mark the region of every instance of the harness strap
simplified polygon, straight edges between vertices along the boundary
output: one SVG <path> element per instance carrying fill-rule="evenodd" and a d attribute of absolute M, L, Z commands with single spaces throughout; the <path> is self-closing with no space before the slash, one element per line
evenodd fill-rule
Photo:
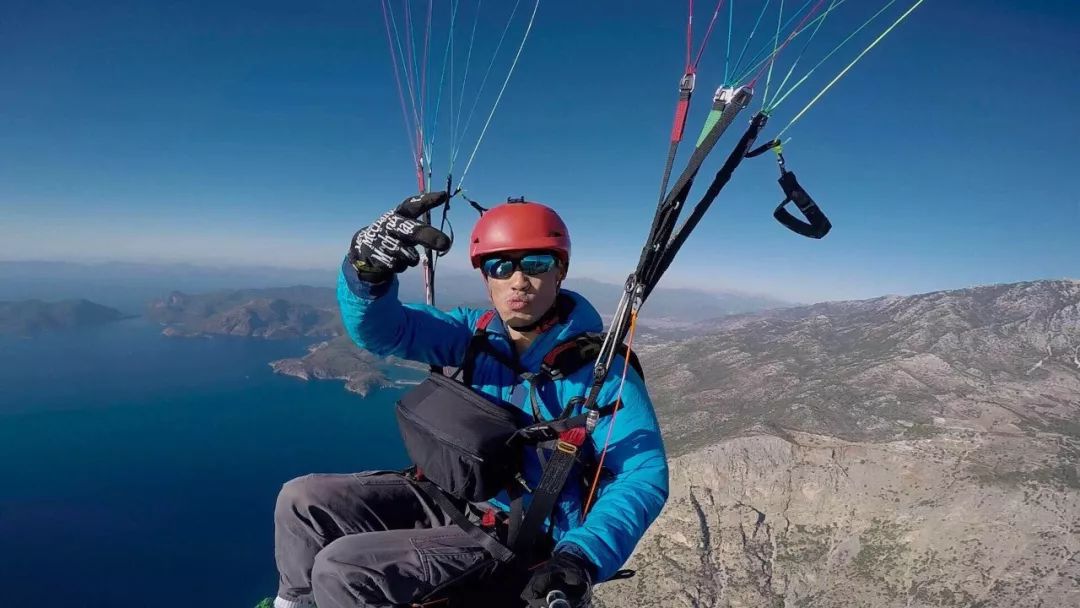
<path fill-rule="evenodd" d="M 462 380 L 468 387 L 473 384 L 477 356 L 481 353 L 487 354 L 529 384 L 529 395 L 534 423 L 518 431 L 510 440 L 523 446 L 531 445 L 535 447 L 542 472 L 540 483 L 534 488 L 508 487 L 510 502 L 507 547 L 499 544 L 456 510 L 442 502 L 450 502 L 438 492 L 432 496 L 470 536 L 482 543 L 495 542 L 499 548 L 520 556 L 529 555 L 548 518 L 552 512 L 578 459 L 578 451 L 588 437 L 586 427 L 590 413 L 570 416 L 582 399 L 571 400 L 555 420 L 545 420 L 539 406 L 538 384 L 544 380 L 557 380 L 566 378 L 597 359 L 606 335 L 602 333 L 585 333 L 559 344 L 544 357 L 538 373 L 527 372 L 517 359 L 499 351 L 488 340 L 488 328 L 497 316 L 495 310 L 488 310 L 478 318 L 461 367 Z M 572 309 L 575 301 L 561 295 L 554 309 L 559 312 L 551 320 L 564 320 Z M 644 374 L 636 355 L 623 343 L 621 353 L 640 375 Z M 593 411 L 593 416 L 609 416 L 617 410 L 615 403 Z M 545 455 L 544 448 L 553 450 L 550 459 Z M 531 500 L 526 508 L 526 494 L 531 494 Z M 496 550 L 488 550 L 497 557 Z"/>
<path fill-rule="evenodd" d="M 516 556 L 515 552 L 505 546 L 474 523 L 432 482 L 422 479 L 416 479 L 407 475 L 403 475 L 413 486 L 426 496 L 433 500 L 443 511 L 449 515 L 453 522 L 463 530 L 489 553 L 500 562 L 507 563 L 513 561 Z"/>
<path fill-rule="evenodd" d="M 533 498 L 520 525 L 512 531 L 508 539 L 509 546 L 518 554 L 526 554 L 532 547 L 545 520 L 551 513 L 577 459 L 577 453 L 588 435 L 582 426 L 561 433 L 555 451 L 544 469 L 541 480 L 533 494 Z"/>

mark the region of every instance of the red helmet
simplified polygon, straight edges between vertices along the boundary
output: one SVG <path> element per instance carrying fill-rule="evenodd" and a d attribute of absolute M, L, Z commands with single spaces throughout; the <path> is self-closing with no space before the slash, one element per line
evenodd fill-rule
<path fill-rule="evenodd" d="M 565 224 L 556 212 L 543 204 L 521 200 L 513 200 L 507 203 L 497 206 L 484 213 L 473 229 L 470 241 L 470 259 L 474 268 L 479 268 L 483 257 L 493 253 L 517 250 L 545 250 L 555 252 L 564 266 L 568 265 L 571 245 L 568 231 Z"/>

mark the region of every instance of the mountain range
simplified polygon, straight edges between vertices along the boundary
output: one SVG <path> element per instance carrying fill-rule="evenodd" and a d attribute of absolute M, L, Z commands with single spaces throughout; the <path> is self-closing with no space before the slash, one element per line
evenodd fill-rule
<path fill-rule="evenodd" d="M 1041 281 L 853 302 L 837 302 L 736 316 L 700 325 L 697 337 L 648 346 L 641 355 L 671 458 L 671 499 L 638 548 L 630 565 L 640 571 L 635 579 L 600 586 L 599 606 L 824 606 L 1080 606 L 1080 281 Z"/>

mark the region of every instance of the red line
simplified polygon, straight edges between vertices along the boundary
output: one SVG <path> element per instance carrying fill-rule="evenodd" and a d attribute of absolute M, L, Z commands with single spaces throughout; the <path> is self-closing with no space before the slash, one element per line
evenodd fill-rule
<path fill-rule="evenodd" d="M 717 5 L 698 53 L 693 63 L 693 71 L 696 71 L 699 64 L 712 32 L 719 13 L 725 0 L 718 0 Z"/>
<path fill-rule="evenodd" d="M 410 148 L 415 147 L 415 142 L 413 138 L 408 117 L 408 113 L 404 98 L 403 89 L 401 84 L 396 53 L 391 36 L 391 29 L 387 12 L 387 0 L 382 0 L 381 4 L 383 12 L 385 26 L 387 34 L 387 38 L 392 60 L 393 70 L 403 116 L 404 123 Z"/>

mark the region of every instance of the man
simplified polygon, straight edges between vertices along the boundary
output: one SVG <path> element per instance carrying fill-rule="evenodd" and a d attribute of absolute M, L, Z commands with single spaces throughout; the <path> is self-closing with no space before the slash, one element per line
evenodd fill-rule
<path fill-rule="evenodd" d="M 450 238 L 417 218 L 448 200 L 445 192 L 412 197 L 355 235 L 339 276 L 338 295 L 344 326 L 357 345 L 379 355 L 393 355 L 435 366 L 468 367 L 471 388 L 492 400 L 518 408 L 531 420 L 556 418 L 569 403 L 587 393 L 592 375 L 592 363 L 561 379 L 530 383 L 505 364 L 508 359 L 521 369 L 537 373 L 544 358 L 554 347 L 582 333 L 602 331 L 602 318 L 582 296 L 560 288 L 570 263 L 570 240 L 565 224 L 553 210 L 537 203 L 517 201 L 495 207 L 482 216 L 470 236 L 470 260 L 480 271 L 495 313 L 459 307 L 447 313 L 433 307 L 399 302 L 397 274 L 419 263 L 418 244 L 443 253 L 450 248 Z M 404 474 L 384 471 L 342 475 L 310 475 L 287 482 L 279 494 L 275 514 L 275 553 L 281 579 L 275 608 L 345 608 L 419 605 L 463 582 L 495 572 L 488 581 L 499 577 L 492 554 Z M 615 575 L 666 501 L 669 474 L 657 421 L 642 378 L 630 368 L 624 385 L 620 383 L 626 361 L 620 354 L 614 362 L 597 404 L 621 402 L 616 425 L 610 416 L 602 417 L 583 445 L 584 460 L 596 460 L 607 443 L 599 489 L 586 517 L 582 518 L 586 498 L 581 471 L 558 495 L 542 554 L 525 557 L 533 568 L 519 597 L 536 606 L 552 591 L 563 591 L 573 606 L 587 603 L 591 586 Z M 535 448 L 524 448 L 522 478 L 527 487 L 536 489 L 542 470 Z M 486 508 L 506 512 L 510 501 L 504 493 L 483 504 L 461 504 L 470 520 L 479 523 Z M 477 334 L 488 342 L 495 356 L 474 352 L 470 346 Z"/>

